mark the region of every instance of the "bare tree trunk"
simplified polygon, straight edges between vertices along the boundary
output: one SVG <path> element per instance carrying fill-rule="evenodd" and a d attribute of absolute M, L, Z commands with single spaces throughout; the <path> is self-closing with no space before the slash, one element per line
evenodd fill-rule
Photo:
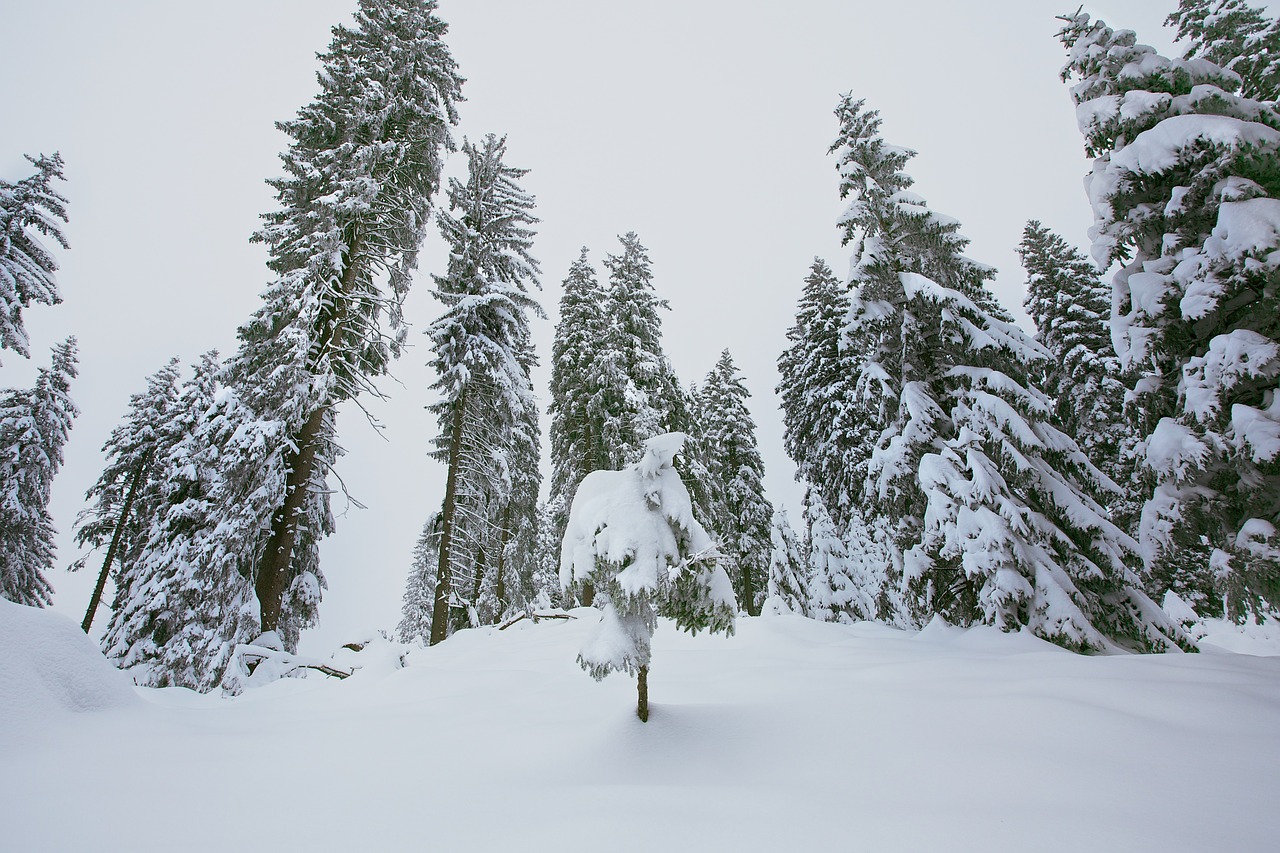
<path fill-rule="evenodd" d="M 431 646 L 440 642 L 448 635 L 448 618 L 451 572 L 450 563 L 456 517 L 457 474 L 460 460 L 466 396 L 465 390 L 455 403 L 454 417 L 450 432 L 446 491 L 441 514 L 441 534 L 436 587 L 430 638 Z"/>
<path fill-rule="evenodd" d="M 255 588 L 261 610 L 261 628 L 263 632 L 278 630 L 283 597 L 288 585 L 300 518 L 305 514 L 305 502 L 309 494 L 309 485 L 314 474 L 321 440 L 321 433 L 328 406 L 323 406 L 312 413 L 295 437 L 295 449 L 287 454 L 284 462 L 287 472 L 285 502 L 273 517 L 272 532 L 258 567 Z"/>
<path fill-rule="evenodd" d="M 88 633 L 99 606 L 111 566 L 115 558 L 140 485 L 149 467 L 154 450 L 148 450 L 140 461 L 131 479 L 127 495 L 114 529 L 113 536 L 82 624 L 82 629 Z"/>
<path fill-rule="evenodd" d="M 638 697 L 637 714 L 642 722 L 647 722 L 649 715 L 648 692 L 648 684 L 647 680 L 648 672 L 648 665 L 639 666 L 637 682 L 638 690 Z"/>

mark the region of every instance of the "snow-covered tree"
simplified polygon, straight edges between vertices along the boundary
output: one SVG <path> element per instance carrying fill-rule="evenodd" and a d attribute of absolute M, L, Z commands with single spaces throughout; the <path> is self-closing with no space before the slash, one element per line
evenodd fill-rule
<path fill-rule="evenodd" d="M 397 635 L 401 642 L 426 641 L 430 635 L 437 578 L 437 562 L 439 558 L 439 541 L 441 533 L 441 513 L 432 514 L 425 524 L 413 551 L 411 564 L 402 601 L 402 617 L 397 629 Z"/>
<path fill-rule="evenodd" d="M 109 545 L 82 626 L 87 634 L 94 619 L 112 566 L 118 559 L 122 567 L 133 565 L 146 541 L 146 532 L 158 508 L 157 501 L 163 485 L 154 475 L 156 456 L 164 453 L 179 438 L 170 431 L 172 412 L 178 398 L 179 361 L 175 358 L 147 379 L 147 391 L 130 396 L 128 411 L 119 425 L 113 429 L 102 449 L 107 464 L 96 482 L 86 491 L 85 500 L 90 504 L 77 515 L 75 537 L 78 545 L 95 549 Z M 71 566 L 73 570 L 83 567 L 89 558 L 87 554 Z"/>
<path fill-rule="evenodd" d="M 841 132 L 832 147 L 842 179 L 841 194 L 853 201 L 840 223 L 846 242 L 856 242 L 846 337 L 859 359 L 855 370 L 857 410 L 877 435 L 858 504 L 871 524 L 890 534 L 895 574 L 900 565 L 911 613 L 920 622 L 936 614 L 958 624 L 985 623 L 1010 631 L 1029 626 L 1038 635 L 1072 648 L 1106 649 L 1113 641 L 1144 648 L 1166 648 L 1180 638 L 1176 628 L 1139 589 L 1137 545 L 1089 494 L 1108 482 L 1068 436 L 1051 424 L 1052 402 L 1029 382 L 1030 373 L 1049 353 L 1015 325 L 985 285 L 995 271 L 966 257 L 958 223 L 929 209 L 903 168 L 913 152 L 886 145 L 879 136 L 880 116 L 846 95 L 837 109 Z"/>
<path fill-rule="evenodd" d="M 336 405 L 372 390 L 372 378 L 384 373 L 404 340 L 401 303 L 411 281 L 433 197 L 440 185 L 441 149 L 452 148 L 449 126 L 455 122 L 461 79 L 443 37 L 448 27 L 437 17 L 435 0 L 361 0 L 352 24 L 335 26 L 329 49 L 320 56 L 319 94 L 292 119 L 277 125 L 291 140 L 283 159 L 285 176 L 270 182 L 280 205 L 253 239 L 266 245 L 275 279 L 264 293 L 262 306 L 239 331 L 241 347 L 227 363 L 223 381 L 235 398 L 219 408 L 218 418 L 247 418 L 237 430 L 201 429 L 208 437 L 235 442 L 219 475 L 225 490 L 249 500 L 216 519 L 217 551 L 251 566 L 242 576 L 252 584 L 259 608 L 259 628 L 288 645 L 298 626 L 295 617 L 310 621 L 323 582 L 317 573 L 316 546 L 331 524 L 326 476 L 340 452 L 334 442 Z M 290 614 L 290 603 L 306 599 L 308 607 Z"/>
<path fill-rule="evenodd" d="M 715 534 L 738 600 L 749 615 L 759 615 L 766 593 L 772 547 L 771 536 L 772 506 L 764 495 L 763 463 L 757 447 L 754 424 L 745 402 L 750 395 L 727 349 L 708 375 L 698 395 L 697 415 L 701 444 L 705 452 L 711 492 L 716 496 L 714 512 L 707 519 Z"/>
<path fill-rule="evenodd" d="M 836 514 L 843 519 L 854 495 L 858 493 L 870 437 L 858 433 L 866 419 L 858 417 L 853 395 L 853 353 L 841 347 L 841 336 L 848 312 L 847 286 L 838 280 L 824 261 L 816 258 L 802 289 L 794 325 L 786 332 L 790 343 L 777 362 L 781 380 L 777 388 L 783 412 L 785 449 L 797 466 L 796 478 L 817 486 L 827 504 L 836 508 Z"/>
<path fill-rule="evenodd" d="M 35 174 L 14 184 L 0 177 L 0 350 L 11 349 L 29 358 L 29 341 L 21 311 L 32 304 L 56 304 L 61 301 L 55 277 L 57 262 L 39 238 L 43 235 L 67 249 L 67 242 L 58 224 L 67 222 L 66 199 L 51 187 L 53 180 L 63 180 L 63 160 L 56 152 L 52 157 L 26 158 L 36 169 Z"/>
<path fill-rule="evenodd" d="M 1137 42 L 1133 31 L 1113 29 L 1081 12 L 1066 18 L 1060 37 L 1069 54 L 1062 78 L 1069 80 L 1086 149 L 1095 159 L 1086 186 L 1094 210 L 1093 255 L 1100 266 L 1119 265 L 1112 279 L 1112 337 L 1132 388 L 1145 461 L 1156 484 L 1143 509 L 1140 532 L 1145 558 L 1154 571 L 1174 565 L 1184 584 L 1211 578 L 1233 617 L 1274 608 L 1280 601 L 1280 390 L 1280 161 L 1280 117 L 1273 105 L 1233 94 L 1239 78 L 1205 59 L 1172 60 Z"/>
<path fill-rule="evenodd" d="M 1177 28 L 1176 40 L 1188 43 L 1184 59 L 1203 58 L 1238 76 L 1240 82 L 1238 93 L 1247 98 L 1274 103 L 1280 99 L 1280 22 L 1267 17 L 1262 9 L 1248 5 L 1240 0 L 1180 0 L 1178 10 L 1168 16 L 1166 24 Z"/>
<path fill-rule="evenodd" d="M 737 608 L 731 582 L 720 563 L 713 541 L 694 515 L 690 496 L 675 468 L 674 459 L 684 444 L 685 435 L 667 432 L 644 441 L 639 461 L 621 471 L 598 470 L 585 476 L 575 495 L 561 551 L 560 582 L 565 591 L 584 579 L 592 581 L 602 614 L 595 634 L 585 643 L 577 662 L 597 680 L 617 670 L 638 676 L 638 717 L 648 721 L 647 679 L 651 657 L 651 640 L 659 615 L 674 620 L 680 629 L 695 633 L 703 629 L 732 635 Z"/>
<path fill-rule="evenodd" d="M 821 621 L 849 623 L 874 619 L 876 614 L 874 595 L 867 578 L 860 576 L 845 539 L 831 518 L 819 493 L 811 489 L 807 494 L 804 510 L 809 598 L 805 610 L 808 615 Z"/>
<path fill-rule="evenodd" d="M 528 291 L 538 284 L 539 266 L 531 255 L 534 199 L 517 183 L 527 171 L 504 164 L 505 140 L 489 135 L 480 146 L 464 144 L 469 163 L 468 181 L 450 181 L 450 211 L 439 215 L 440 230 L 451 248 L 447 273 L 435 277 L 436 293 L 446 310 L 430 327 L 440 400 L 431 407 L 439 421 L 435 456 L 447 465 L 431 642 L 438 643 L 448 635 L 451 607 L 464 619 L 453 626 L 497 620 L 505 607 L 503 566 L 513 529 L 536 527 L 538 433 L 536 404 L 529 379 L 534 357 L 529 343 L 528 312 L 542 313 Z"/>
<path fill-rule="evenodd" d="M 771 550 L 767 588 L 768 594 L 762 612 L 772 614 L 790 614 L 806 615 L 810 596 L 807 558 L 787 516 L 785 508 L 779 507 L 775 512 L 771 526 Z"/>
<path fill-rule="evenodd" d="M 1033 372 L 1036 383 L 1054 403 L 1054 413 L 1066 433 L 1071 436 L 1090 459 L 1125 491 L 1120 495 L 1104 492 L 1093 496 L 1111 508 L 1113 520 L 1133 535 L 1141 502 L 1135 480 L 1134 435 L 1124 416 L 1125 387 L 1121 379 L 1121 368 L 1109 338 L 1110 290 L 1091 261 L 1059 236 L 1033 220 L 1026 225 L 1018 250 L 1028 277 L 1025 307 L 1037 329 L 1036 338 L 1051 355 Z"/>
<path fill-rule="evenodd" d="M 63 448 L 78 410 L 69 395 L 71 381 L 77 374 L 76 341 L 73 337 L 53 348 L 51 367 L 39 369 L 35 388 L 0 391 L 0 596 L 20 604 L 41 607 L 51 602 L 52 590 L 46 576 L 53 567 L 55 556 L 55 530 L 48 508 L 54 478 L 63 460 Z"/>

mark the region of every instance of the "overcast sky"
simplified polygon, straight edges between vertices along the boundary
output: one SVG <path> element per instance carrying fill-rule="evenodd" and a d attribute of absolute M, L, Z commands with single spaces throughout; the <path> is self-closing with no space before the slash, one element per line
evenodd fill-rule
<path fill-rule="evenodd" d="M 600 273 L 620 234 L 634 229 L 651 252 L 657 292 L 672 304 L 664 320 L 665 346 L 683 382 L 700 381 L 727 347 L 747 380 L 771 497 L 798 515 L 799 493 L 782 446 L 776 366 L 808 266 L 820 255 L 842 276 L 849 260 L 833 225 L 842 208 L 829 147 L 837 97 L 849 90 L 883 113 L 886 140 L 920 152 L 907 168 L 932 208 L 961 220 L 973 257 L 998 267 L 997 295 L 1019 318 L 1025 284 L 1014 250 L 1026 219 L 1036 218 L 1083 247 L 1090 216 L 1080 182 L 1087 168 L 1069 97 L 1057 75 L 1063 60 L 1055 17 L 1076 4 L 1029 0 L 768 3 L 655 0 L 645 3 L 439 0 L 450 46 L 466 82 L 457 137 L 508 134 L 508 163 L 530 169 L 525 188 L 537 195 L 545 320 L 534 322 L 543 368 L 535 379 L 544 400 L 560 281 L 584 244 Z M 272 123 L 292 116 L 315 92 L 316 52 L 326 48 L 331 25 L 348 19 L 356 0 L 226 0 L 204 3 L 3 0 L 0 66 L 0 174 L 12 181 L 29 173 L 21 154 L 61 151 L 67 164 L 71 251 L 59 253 L 63 305 L 28 309 L 33 362 L 4 353 L 0 386 L 26 385 L 52 345 L 69 333 L 80 337 L 81 375 L 72 392 L 81 409 L 52 499 L 62 567 L 78 556 L 68 537 L 85 491 L 102 470 L 101 445 L 147 377 L 175 354 L 188 364 L 209 348 L 233 352 L 236 327 L 251 314 L 269 277 L 262 248 L 246 241 L 274 200 L 263 179 L 277 175 L 285 138 Z M 325 652 L 367 628 L 395 628 L 412 547 L 425 518 L 442 501 L 443 470 L 425 457 L 436 426 L 423 407 L 431 401 L 425 328 L 439 309 L 428 291 L 445 255 L 433 230 L 406 310 L 415 344 L 382 385 L 392 400 L 367 402 L 386 427 L 379 436 L 354 409 L 340 419 L 341 476 L 365 509 L 349 508 L 321 553 L 329 584 L 318 628 L 303 637 L 303 651 Z M 1107 0 L 1084 8 L 1168 54 L 1173 48 L 1161 22 L 1176 0 Z M 78 575 L 54 571 L 55 608 L 80 620 L 97 570 Z"/>

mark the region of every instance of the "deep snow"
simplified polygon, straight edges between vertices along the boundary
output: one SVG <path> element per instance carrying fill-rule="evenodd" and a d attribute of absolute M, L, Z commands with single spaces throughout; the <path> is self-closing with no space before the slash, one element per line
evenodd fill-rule
<path fill-rule="evenodd" d="M 1027 635 L 933 625 L 917 635 L 874 624 L 833 625 L 790 616 L 741 618 L 736 637 L 685 636 L 664 620 L 655 634 L 649 724 L 634 717 L 635 682 L 617 674 L 598 684 L 579 671 L 574 658 L 598 613 L 580 608 L 572 620 L 463 631 L 430 650 L 383 642 L 335 656 L 335 666 L 362 667 L 352 679 L 283 680 L 230 700 L 177 689 L 129 689 L 64 617 L 7 604 L 1 607 L 0 849 L 20 851 L 277 850 L 522 850 L 1251 851 L 1275 850 L 1280 738 L 1280 658 L 1237 654 L 1207 644 L 1204 654 L 1080 657 Z M 50 700 L 62 694 L 59 681 L 80 684 L 78 699 Z M 39 713 L 13 716 L 30 701 Z"/>

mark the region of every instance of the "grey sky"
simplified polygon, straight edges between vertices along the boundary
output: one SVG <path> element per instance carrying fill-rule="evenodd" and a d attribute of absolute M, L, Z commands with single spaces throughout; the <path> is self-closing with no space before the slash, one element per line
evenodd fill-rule
<path fill-rule="evenodd" d="M 535 250 L 544 270 L 542 302 L 551 319 L 534 323 L 543 367 L 536 379 L 543 397 L 560 281 L 583 244 L 598 267 L 621 233 L 634 229 L 651 252 L 658 292 L 672 303 L 664 325 L 666 347 L 683 382 L 701 381 L 723 348 L 730 348 L 750 387 L 771 496 L 798 513 L 799 494 L 782 447 L 775 369 L 805 273 L 817 254 L 843 276 L 849 252 L 839 246 L 834 221 L 842 209 L 828 148 L 838 94 L 849 90 L 883 113 L 885 138 L 920 152 L 908 168 L 931 207 L 961 220 L 973 257 L 998 267 L 997 293 L 1020 317 L 1024 280 L 1014 250 L 1026 219 L 1037 218 L 1081 246 L 1090 217 L 1080 181 L 1087 167 L 1067 92 L 1056 76 L 1063 60 L 1054 16 L 1075 9 L 1044 0 L 845 2 L 549 2 L 439 0 L 451 48 L 467 81 L 457 137 L 506 133 L 510 164 L 531 169 L 525 186 L 538 197 L 541 227 Z M 327 46 L 329 27 L 348 18 L 356 0 L 224 0 L 215 4 L 4 0 L 0 58 L 0 174 L 11 180 L 28 173 L 20 154 L 61 151 L 67 163 L 71 251 L 59 253 L 64 305 L 28 310 L 34 360 L 4 354 L 0 386 L 25 385 L 54 342 L 69 333 L 80 336 L 82 372 L 73 394 L 82 409 L 52 501 L 63 566 L 77 556 L 68 537 L 83 494 L 101 470 L 100 446 L 148 375 L 175 354 L 188 364 L 210 347 L 228 354 L 268 279 L 263 250 L 246 242 L 273 198 L 263 179 L 275 175 L 284 140 L 272 123 L 289 117 L 314 94 L 315 53 Z M 423 408 L 431 400 L 424 327 L 437 312 L 428 277 L 441 269 L 442 248 L 432 232 L 407 309 L 415 345 L 383 385 L 392 401 L 367 403 L 386 428 L 380 438 L 354 409 L 340 419 L 341 475 L 365 508 L 348 511 L 321 553 L 329 584 L 318 629 L 303 637 L 303 650 L 326 651 L 365 627 L 394 628 L 410 552 L 424 518 L 442 499 L 442 470 L 425 456 L 436 426 Z M 1085 8 L 1168 53 L 1171 35 L 1159 25 L 1176 0 L 1112 0 Z M 55 571 L 56 609 L 80 619 L 94 578 Z"/>

